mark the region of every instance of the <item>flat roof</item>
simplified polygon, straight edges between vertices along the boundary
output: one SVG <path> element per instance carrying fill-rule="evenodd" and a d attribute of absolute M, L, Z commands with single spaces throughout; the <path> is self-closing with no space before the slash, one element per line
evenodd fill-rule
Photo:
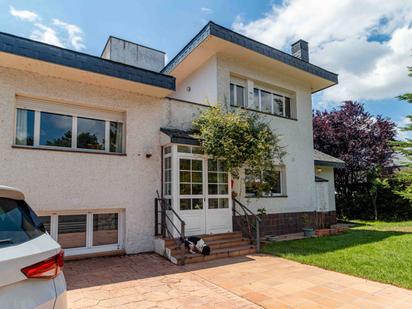
<path fill-rule="evenodd" d="M 302 60 L 287 53 L 247 37 L 234 31 L 219 25 L 211 21 L 209 21 L 207 25 L 169 62 L 161 72 L 164 73 L 170 73 L 189 54 L 209 36 L 214 36 L 224 40 L 238 45 L 273 59 L 294 67 L 327 80 L 336 84 L 338 83 L 338 75 L 313 64 Z"/>
<path fill-rule="evenodd" d="M 1 32 L 0 33 L 0 52 L 3 52 L 59 65 L 105 75 L 126 80 L 171 90 L 175 90 L 175 78 L 172 76 L 128 65 L 91 55 L 59 47 Z"/>

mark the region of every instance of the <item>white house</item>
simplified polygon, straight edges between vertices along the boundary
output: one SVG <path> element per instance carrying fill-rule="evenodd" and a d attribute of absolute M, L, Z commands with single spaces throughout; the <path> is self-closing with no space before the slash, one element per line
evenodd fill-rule
<path fill-rule="evenodd" d="M 239 200 L 255 213 L 258 208 L 266 208 L 268 214 L 262 224 L 262 232 L 266 234 L 290 233 L 301 230 L 303 213 L 313 217 L 316 211 L 324 213 L 328 225 L 335 222 L 333 168 L 341 166 L 343 162 L 313 150 L 311 95 L 337 83 L 337 75 L 310 63 L 307 43 L 301 40 L 292 45 L 292 55 L 255 41 L 210 21 L 166 66 L 163 52 L 113 37 L 109 38 L 101 58 L 2 33 L 0 39 L 0 184 L 17 187 L 23 190 L 30 205 L 40 215 L 51 235 L 66 248 L 66 255 L 79 255 L 106 252 L 122 252 L 133 253 L 153 250 L 155 224 L 154 203 L 157 193 L 171 202 L 172 208 L 186 223 L 186 235 L 228 232 L 233 230 L 231 190 L 239 193 Z M 226 104 L 259 112 L 281 136 L 281 144 L 286 147 L 287 154 L 275 175 L 263 175 L 263 181 L 272 181 L 272 189 L 259 199 L 254 196 L 253 179 L 232 182 L 222 163 L 208 159 L 189 132 L 192 121 L 200 111 L 213 104 Z"/>

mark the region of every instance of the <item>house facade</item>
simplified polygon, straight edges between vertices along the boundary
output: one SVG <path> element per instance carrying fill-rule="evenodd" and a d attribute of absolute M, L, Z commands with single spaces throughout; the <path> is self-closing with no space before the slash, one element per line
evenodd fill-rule
<path fill-rule="evenodd" d="M 299 231 L 302 226 L 302 215 L 314 216 L 315 212 L 323 212 L 328 225 L 335 222 L 333 168 L 342 166 L 343 162 L 313 150 L 311 94 L 337 84 L 337 75 L 309 63 L 308 43 L 300 40 L 292 46 L 292 55 L 267 46 L 210 22 L 165 66 L 165 54 L 159 51 L 110 36 L 100 58 L 5 34 L 0 32 L 0 184 L 17 187 L 25 193 L 28 202 L 41 217 L 50 234 L 61 243 L 68 256 L 109 252 L 135 253 L 153 250 L 155 217 L 153 205 L 154 197 L 161 196 L 168 200 L 175 211 L 186 222 L 186 235 L 229 232 L 235 228 L 232 216 L 232 191 L 237 192 L 239 200 L 254 212 L 263 207 L 267 212 L 262 229 L 265 234 L 279 234 Z M 261 179 L 250 179 L 245 168 L 238 180 L 231 179 L 222 162 L 208 158 L 190 132 L 192 121 L 203 110 L 216 104 L 224 104 L 234 109 L 244 109 L 259 113 L 280 137 L 287 153 L 274 175 L 263 174 Z M 253 186 L 260 181 L 270 182 L 271 190 L 258 198 Z"/>

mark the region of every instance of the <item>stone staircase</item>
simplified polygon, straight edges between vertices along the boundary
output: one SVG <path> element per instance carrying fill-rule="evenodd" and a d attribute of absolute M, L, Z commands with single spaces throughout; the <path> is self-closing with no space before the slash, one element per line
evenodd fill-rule
<path fill-rule="evenodd" d="M 226 233 L 203 235 L 199 236 L 210 246 L 211 252 L 209 256 L 204 256 L 198 253 L 192 254 L 185 249 L 185 254 L 183 259 L 182 256 L 182 249 L 177 244 L 180 242 L 175 239 L 157 239 L 156 252 L 164 256 L 174 263 L 179 265 L 195 263 L 223 258 L 239 256 L 256 253 L 256 249 L 255 246 L 250 244 L 250 240 L 243 238 L 241 232 L 230 232 Z"/>

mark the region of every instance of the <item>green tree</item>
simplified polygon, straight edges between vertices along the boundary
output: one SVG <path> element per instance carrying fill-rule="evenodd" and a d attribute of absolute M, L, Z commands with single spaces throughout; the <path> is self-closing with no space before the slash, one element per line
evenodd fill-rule
<path fill-rule="evenodd" d="M 408 138 L 403 141 L 396 141 L 394 144 L 394 149 L 404 155 L 407 160 L 407 167 L 401 171 L 397 173 L 397 178 L 399 182 L 403 184 L 400 189 L 395 192 L 406 199 L 412 201 L 412 139 Z M 412 105 L 412 93 L 407 93 L 397 97 L 401 100 L 403 100 Z M 409 119 L 409 124 L 400 129 L 406 132 L 412 132 L 412 115 L 405 116 Z M 412 67 L 409 67 L 409 76 L 412 77 Z"/>
<path fill-rule="evenodd" d="M 388 179 L 383 177 L 382 174 L 382 168 L 380 167 L 372 167 L 369 172 L 367 177 L 368 183 L 368 187 L 369 185 L 368 191 L 374 211 L 374 220 L 378 220 L 378 209 L 377 204 L 378 196 L 382 189 L 390 187 L 389 186 L 389 184 Z"/>
<path fill-rule="evenodd" d="M 285 154 L 284 148 L 279 145 L 279 137 L 270 128 L 266 123 L 262 121 L 257 113 L 246 111 L 235 112 L 230 110 L 226 107 L 219 105 L 210 108 L 202 112 L 198 118 L 193 121 L 193 125 L 198 134 L 205 152 L 213 158 L 217 158 L 225 161 L 228 170 L 235 178 L 239 178 L 239 169 L 246 166 L 252 175 L 260 178 L 263 172 L 275 171 L 275 164 L 280 162 Z"/>

